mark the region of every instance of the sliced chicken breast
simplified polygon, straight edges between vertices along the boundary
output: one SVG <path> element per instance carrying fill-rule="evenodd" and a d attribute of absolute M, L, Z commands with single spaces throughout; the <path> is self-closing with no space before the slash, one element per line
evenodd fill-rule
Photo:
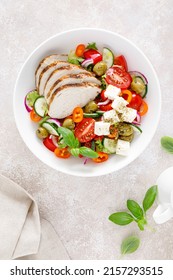
<path fill-rule="evenodd" d="M 53 94 L 51 97 L 49 104 L 49 113 L 48 111 L 49 116 L 55 118 L 60 118 L 58 119 L 64 118 L 72 113 L 74 108 L 78 106 L 82 107 L 86 105 L 89 101 L 94 100 L 97 95 L 101 92 L 101 88 L 99 88 L 99 86 L 94 83 L 89 83 L 85 82 L 87 83 L 82 83 L 70 84 L 59 87 Z"/>
<path fill-rule="evenodd" d="M 55 62 L 51 64 L 44 68 L 39 77 L 38 87 L 37 88 L 38 92 L 40 95 L 44 95 L 44 89 L 46 84 L 49 77 L 52 73 L 53 71 L 62 67 L 69 66 L 69 63 L 64 61 L 65 62 L 61 61 L 55 61 Z M 76 65 L 73 66 L 77 67 Z"/>
<path fill-rule="evenodd" d="M 64 85 L 71 84 L 81 83 L 85 82 L 89 82 L 94 83 L 98 85 L 101 85 L 101 83 L 98 79 L 93 76 L 93 74 L 87 71 L 83 71 L 79 69 L 75 69 L 70 67 L 68 71 L 65 73 L 68 75 L 63 75 L 62 77 L 62 73 L 65 71 L 60 71 L 60 69 L 59 69 L 53 72 L 55 73 L 51 75 L 48 80 L 44 91 L 44 93 L 45 97 L 48 103 L 50 99 L 53 92 L 60 87 Z"/>
<path fill-rule="evenodd" d="M 56 61 L 67 61 L 68 59 L 68 55 L 66 54 L 55 54 L 48 56 L 43 59 L 39 64 L 36 70 L 35 74 L 36 84 L 36 88 L 38 88 L 39 77 L 44 68 Z"/>

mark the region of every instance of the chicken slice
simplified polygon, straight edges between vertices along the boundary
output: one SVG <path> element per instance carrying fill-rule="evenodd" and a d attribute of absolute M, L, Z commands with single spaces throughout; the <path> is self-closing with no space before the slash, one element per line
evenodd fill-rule
<path fill-rule="evenodd" d="M 49 104 L 49 111 L 48 113 L 50 117 L 55 118 L 60 118 L 58 119 L 64 118 L 72 114 L 74 108 L 78 106 L 82 107 L 86 105 L 89 101 L 94 100 L 97 95 L 101 92 L 101 88 L 97 85 L 94 83 L 88 83 L 87 82 L 83 83 L 70 84 L 59 87 L 56 91 L 55 90 L 51 98 Z"/>
<path fill-rule="evenodd" d="M 56 61 L 67 61 L 68 59 L 68 55 L 66 54 L 53 54 L 48 56 L 43 59 L 42 60 L 39 64 L 35 72 L 35 76 L 36 82 L 35 80 L 36 85 L 36 89 L 37 87 L 38 89 L 39 77 L 44 68 Z"/>

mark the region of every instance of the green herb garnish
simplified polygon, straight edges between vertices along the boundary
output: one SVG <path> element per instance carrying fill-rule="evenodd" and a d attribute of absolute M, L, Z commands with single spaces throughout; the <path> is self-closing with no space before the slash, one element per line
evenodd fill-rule
<path fill-rule="evenodd" d="M 30 93 L 28 93 L 26 98 L 28 102 L 29 106 L 33 107 L 33 105 L 36 99 L 40 96 L 36 90 L 31 91 Z"/>
<path fill-rule="evenodd" d="M 91 42 L 93 43 L 88 43 L 87 47 L 85 48 L 90 49 L 98 50 L 98 49 L 95 42 Z"/>
<path fill-rule="evenodd" d="M 126 238 L 125 238 L 122 243 L 121 246 L 121 253 L 122 255 L 129 254 L 130 254 L 136 251 L 138 248 L 140 244 L 140 239 L 138 237 L 134 236 L 130 236 Z"/>
<path fill-rule="evenodd" d="M 78 139 L 76 138 L 71 130 L 67 128 L 61 127 L 59 127 L 58 130 L 59 134 L 61 134 L 63 139 L 64 144 L 70 148 L 70 151 L 73 156 L 78 157 L 79 155 L 80 154 L 86 157 L 91 158 L 96 158 L 98 157 L 98 153 L 87 147 L 80 147 L 80 143 Z"/>
<path fill-rule="evenodd" d="M 114 213 L 109 216 L 109 220 L 116 224 L 121 225 L 121 226 L 126 225 L 134 221 L 135 222 L 136 222 L 140 230 L 144 230 L 144 226 L 147 224 L 146 213 L 148 209 L 152 206 L 156 198 L 157 194 L 157 186 L 155 185 L 148 189 L 143 200 L 143 209 L 136 201 L 132 200 L 127 200 L 127 207 L 130 212 L 131 213 L 125 212 L 118 212 Z"/>
<path fill-rule="evenodd" d="M 168 136 L 165 136 L 161 138 L 161 144 L 164 149 L 168 152 L 173 154 L 173 138 Z"/>

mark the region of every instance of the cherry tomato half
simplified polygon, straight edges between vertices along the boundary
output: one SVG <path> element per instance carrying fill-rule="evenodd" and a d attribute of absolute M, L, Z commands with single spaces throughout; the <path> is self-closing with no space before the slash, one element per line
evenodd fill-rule
<path fill-rule="evenodd" d="M 95 120 L 91 118 L 84 118 L 77 126 L 75 129 L 75 137 L 79 139 L 78 140 L 82 143 L 88 142 L 92 140 L 95 136 L 94 131 Z"/>
<path fill-rule="evenodd" d="M 140 107 L 142 104 L 143 99 L 142 98 L 140 95 L 133 92 L 132 95 L 132 97 L 131 102 L 126 106 L 134 109 L 136 109 L 137 111 L 141 108 Z"/>
<path fill-rule="evenodd" d="M 53 144 L 52 139 L 49 137 L 48 137 L 43 140 L 43 144 L 44 144 L 46 148 L 53 152 L 54 152 L 57 147 Z"/>
<path fill-rule="evenodd" d="M 96 163 L 100 163 L 106 161 L 108 158 L 108 154 L 107 154 L 103 152 L 98 152 L 98 157 L 96 158 L 91 159 Z"/>
<path fill-rule="evenodd" d="M 83 53 L 85 59 L 93 59 L 94 64 L 95 64 L 102 60 L 102 56 L 98 51 L 93 49 L 90 49 L 86 51 Z"/>
<path fill-rule="evenodd" d="M 61 149 L 57 147 L 54 151 L 55 155 L 60 158 L 64 158 L 65 159 L 70 157 L 71 155 L 69 151 L 68 152 L 68 148 L 63 148 Z"/>
<path fill-rule="evenodd" d="M 124 69 L 114 65 L 106 71 L 106 82 L 115 86 L 122 89 L 126 89 L 130 86 L 132 79 L 129 73 L 127 73 Z"/>
<path fill-rule="evenodd" d="M 75 53 L 78 57 L 82 57 L 84 53 L 85 49 L 85 45 L 83 44 L 79 44 L 76 49 L 75 52 Z"/>
<path fill-rule="evenodd" d="M 83 118 L 83 111 L 81 107 L 76 107 L 73 111 L 73 121 L 77 123 L 81 122 Z"/>
<path fill-rule="evenodd" d="M 122 66 L 125 70 L 127 73 L 128 69 L 127 62 L 124 56 L 122 55 L 115 57 L 114 60 L 114 65 L 118 65 Z"/>

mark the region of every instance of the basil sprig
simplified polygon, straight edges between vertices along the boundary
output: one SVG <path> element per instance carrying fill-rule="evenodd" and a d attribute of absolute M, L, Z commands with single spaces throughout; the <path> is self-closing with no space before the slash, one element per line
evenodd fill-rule
<path fill-rule="evenodd" d="M 129 254 L 130 254 L 136 251 L 138 248 L 140 244 L 140 239 L 136 236 L 130 236 L 126 238 L 125 238 L 122 243 L 121 246 L 121 253 L 122 255 Z"/>
<path fill-rule="evenodd" d="M 91 42 L 93 43 L 88 43 L 87 47 L 85 48 L 88 49 L 92 49 L 97 50 L 98 49 L 95 42 Z"/>
<path fill-rule="evenodd" d="M 173 138 L 168 136 L 165 136 L 161 138 L 161 144 L 164 149 L 168 152 L 173 154 Z"/>
<path fill-rule="evenodd" d="M 143 200 L 142 207 L 135 201 L 133 200 L 127 200 L 127 206 L 128 210 L 132 213 L 124 212 L 118 212 L 114 213 L 109 216 L 109 220 L 118 225 L 125 226 L 123 225 L 127 225 L 134 221 L 135 222 L 136 222 L 140 230 L 144 230 L 145 225 L 147 224 L 146 213 L 148 209 L 152 206 L 156 198 L 157 194 L 157 186 L 155 185 L 148 189 Z"/>
<path fill-rule="evenodd" d="M 98 153 L 87 147 L 80 147 L 80 143 L 78 139 L 74 136 L 74 134 L 70 129 L 62 127 L 59 127 L 58 129 L 58 133 L 62 135 L 63 140 L 66 146 L 68 146 L 70 151 L 73 156 L 78 157 L 79 155 L 79 154 L 89 158 L 96 158 L 98 157 Z"/>

